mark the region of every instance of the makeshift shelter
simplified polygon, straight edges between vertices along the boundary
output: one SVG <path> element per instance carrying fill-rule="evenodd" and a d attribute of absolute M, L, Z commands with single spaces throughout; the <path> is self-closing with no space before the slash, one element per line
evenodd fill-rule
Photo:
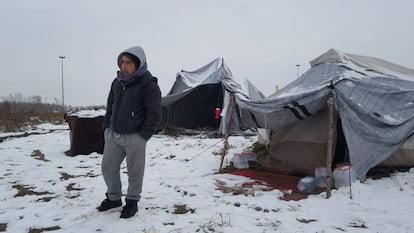
<path fill-rule="evenodd" d="M 376 58 L 342 53 L 332 49 L 310 62 L 311 68 L 299 78 L 267 98 L 259 101 L 252 101 L 236 97 L 236 104 L 253 116 L 248 119 L 242 119 L 244 125 L 252 127 L 270 129 L 269 158 L 262 164 L 287 172 L 313 175 L 316 166 L 326 166 L 328 145 L 327 133 L 328 127 L 327 100 L 332 95 L 336 119 L 334 123 L 337 132 L 334 136 L 333 147 L 335 155 L 334 163 L 347 160 L 351 163 L 359 179 L 364 179 L 368 171 L 381 163 L 385 164 L 412 167 L 414 162 L 414 70 L 410 69 Z"/>
<path fill-rule="evenodd" d="M 264 97 L 253 84 L 246 80 L 243 86 L 235 82 L 229 68 L 224 62 L 224 58 L 217 58 L 206 65 L 194 71 L 182 71 L 177 73 L 176 80 L 168 94 L 161 99 L 162 107 L 162 119 L 161 126 L 163 127 L 171 125 L 177 127 L 190 129 L 201 128 L 217 129 L 223 133 L 226 122 L 230 122 L 231 126 L 233 132 L 239 132 L 247 128 L 239 124 L 240 112 L 227 113 L 231 102 L 229 93 L 238 92 L 246 98 L 256 100 Z"/>
<path fill-rule="evenodd" d="M 68 123 L 70 131 L 70 149 L 65 152 L 68 156 L 74 156 L 82 154 L 85 155 L 95 152 L 102 154 L 103 153 L 104 143 L 103 122 L 104 120 L 105 110 L 81 110 L 83 111 L 65 113 L 64 120 Z"/>

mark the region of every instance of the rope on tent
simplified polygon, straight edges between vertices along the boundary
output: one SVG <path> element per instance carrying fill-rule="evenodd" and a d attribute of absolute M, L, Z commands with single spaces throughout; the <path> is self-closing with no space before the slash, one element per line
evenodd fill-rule
<path fill-rule="evenodd" d="M 334 116 L 334 105 L 333 90 L 334 88 L 332 80 L 331 80 L 329 85 L 330 91 L 328 95 L 327 103 L 328 115 L 328 125 L 327 146 L 327 163 L 326 168 L 327 166 L 326 188 L 326 198 L 328 199 L 331 195 L 332 173 L 332 160 L 334 149 L 334 148 L 333 144 L 335 139 L 336 133 L 335 121 Z"/>
<path fill-rule="evenodd" d="M 192 160 L 199 156 L 205 152 L 209 149 L 211 148 L 220 142 L 223 141 L 223 137 L 222 139 L 210 146 L 205 149 L 196 155 L 192 157 L 193 158 L 187 160 L 187 162 Z"/>

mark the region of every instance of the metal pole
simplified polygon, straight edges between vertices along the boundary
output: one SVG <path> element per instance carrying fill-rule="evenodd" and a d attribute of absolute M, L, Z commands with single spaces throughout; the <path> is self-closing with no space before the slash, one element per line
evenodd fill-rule
<path fill-rule="evenodd" d="M 61 85 L 62 91 L 61 89 L 62 95 L 62 111 L 66 110 L 65 109 L 64 100 L 64 74 L 63 76 L 64 72 L 63 59 L 67 58 L 64 56 L 59 56 L 59 57 L 61 60 L 61 81 L 62 87 Z"/>
<path fill-rule="evenodd" d="M 296 65 L 297 69 L 297 79 L 299 76 L 299 70 L 300 64 L 298 64 Z"/>

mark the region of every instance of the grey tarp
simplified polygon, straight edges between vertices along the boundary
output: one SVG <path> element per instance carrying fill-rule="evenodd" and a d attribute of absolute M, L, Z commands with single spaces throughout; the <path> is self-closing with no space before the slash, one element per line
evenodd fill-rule
<path fill-rule="evenodd" d="M 263 94 L 247 79 L 243 85 L 238 84 L 233 78 L 231 71 L 225 63 L 223 58 L 218 58 L 196 70 L 192 71 L 182 71 L 177 73 L 176 80 L 169 92 L 166 96 L 162 97 L 163 117 L 163 124 L 169 124 L 184 128 L 211 126 L 215 126 L 214 115 L 214 111 L 217 107 L 221 108 L 221 115 L 218 127 L 219 133 L 224 134 L 227 129 L 226 122 L 230 122 L 229 128 L 232 132 L 239 133 L 246 129 L 239 121 L 244 111 L 236 107 L 237 111 L 230 111 L 230 105 L 231 101 L 230 97 L 232 93 L 236 93 L 241 98 L 258 100 L 264 98 Z M 250 116 L 243 116 L 248 118 Z"/>
<path fill-rule="evenodd" d="M 360 179 L 364 179 L 369 169 L 377 165 L 386 159 L 414 134 L 414 70 L 410 69 L 375 58 L 341 53 L 335 50 L 331 50 L 310 62 L 312 67 L 299 78 L 264 100 L 253 101 L 242 98 L 235 98 L 239 107 L 249 111 L 253 118 L 245 120 L 243 124 L 253 127 L 279 130 L 287 128 L 303 120 L 310 118 L 325 108 L 328 95 L 330 91 L 329 84 L 331 80 L 334 84 L 333 95 L 335 103 L 335 108 L 341 121 L 344 135 L 349 152 L 350 161 Z"/>
<path fill-rule="evenodd" d="M 162 106 L 168 106 L 192 92 L 198 86 L 212 84 L 216 84 L 220 83 L 224 80 L 228 80 L 230 83 L 233 80 L 232 75 L 230 70 L 224 62 L 223 58 L 218 58 L 204 66 L 194 71 L 185 71 L 183 70 L 176 75 L 176 80 L 167 95 L 162 98 Z"/>

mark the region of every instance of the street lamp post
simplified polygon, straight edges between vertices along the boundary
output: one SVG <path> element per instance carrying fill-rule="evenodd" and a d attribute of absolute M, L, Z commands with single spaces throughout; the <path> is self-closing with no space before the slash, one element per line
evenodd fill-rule
<path fill-rule="evenodd" d="M 64 77 L 63 73 L 64 75 L 63 69 L 64 65 L 63 67 L 63 59 L 67 58 L 64 56 L 59 56 L 59 57 L 61 60 L 61 85 L 62 91 L 61 89 L 62 93 L 62 111 L 66 110 L 65 109 L 64 100 Z"/>
<path fill-rule="evenodd" d="M 299 76 L 299 70 L 300 64 L 298 64 L 296 65 L 297 69 L 297 79 Z"/>

